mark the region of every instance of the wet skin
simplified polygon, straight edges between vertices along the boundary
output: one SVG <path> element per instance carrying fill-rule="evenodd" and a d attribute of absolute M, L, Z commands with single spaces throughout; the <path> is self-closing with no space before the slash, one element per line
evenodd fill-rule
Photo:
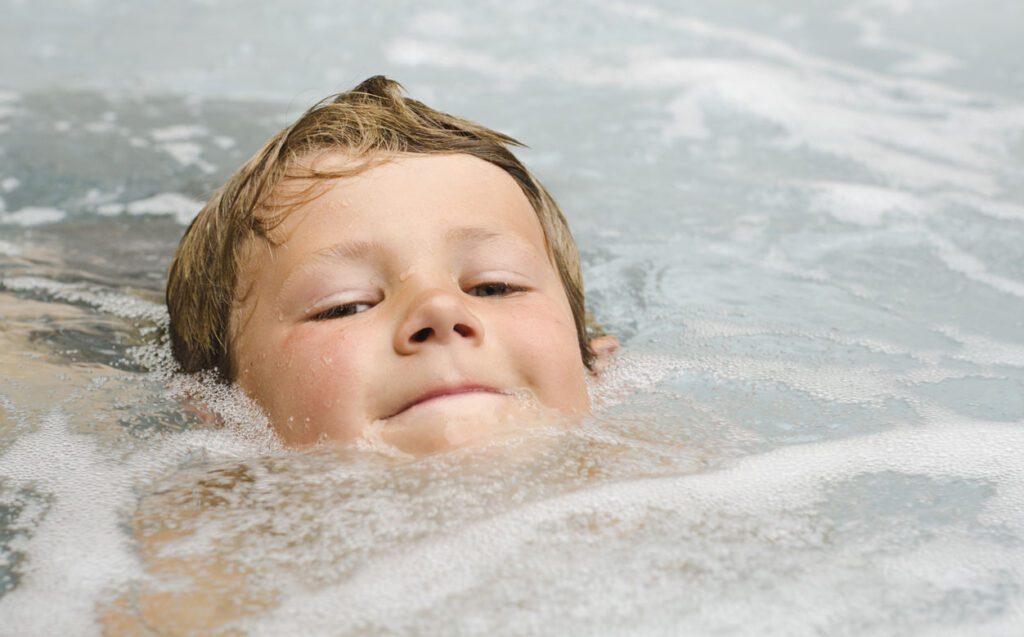
<path fill-rule="evenodd" d="M 290 445 L 304 445 L 323 439 L 350 440 L 363 435 L 413 453 L 430 451 L 492 431 L 509 422 L 534 420 L 544 414 L 580 414 L 589 408 L 585 369 L 569 304 L 555 267 L 549 257 L 539 220 L 519 186 L 503 169 L 467 155 L 399 156 L 353 177 L 326 182 L 324 192 L 290 214 L 274 235 L 278 245 L 255 244 L 243 280 L 248 292 L 232 318 L 234 364 L 237 383 L 264 408 L 281 437 Z M 348 158 L 333 153 L 311 160 L 320 168 L 338 167 Z"/>

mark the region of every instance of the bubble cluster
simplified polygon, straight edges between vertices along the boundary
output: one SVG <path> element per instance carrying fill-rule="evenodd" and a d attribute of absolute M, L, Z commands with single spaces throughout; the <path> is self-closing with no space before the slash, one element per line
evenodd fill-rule
<path fill-rule="evenodd" d="M 55 24 L 52 43 L 31 29 L 9 29 L 10 45 L 29 53 L 0 102 L 0 633 L 89 635 L 142 624 L 197 634 L 391 635 L 395 634 L 1014 635 L 1024 632 L 1024 268 L 1019 132 L 1024 124 L 1016 31 L 1003 3 L 793 3 L 738 13 L 730 3 L 692 3 L 683 9 L 615 3 L 579 7 L 493 4 L 472 11 L 387 9 L 374 20 L 300 1 L 298 7 L 245 13 L 215 3 L 187 17 L 226 36 L 192 41 L 176 30 L 174 64 L 154 58 L 171 49 L 115 27 L 75 91 L 55 90 L 82 35 Z M 580 423 L 535 426 L 492 441 L 414 459 L 373 438 L 301 451 L 283 449 L 256 403 L 214 374 L 181 374 L 167 342 L 167 314 L 159 298 L 172 249 L 206 197 L 295 111 L 297 93 L 321 86 L 310 100 L 355 83 L 317 49 L 387 63 L 415 96 L 513 132 L 534 147 L 521 155 L 559 198 L 579 243 L 591 310 L 624 345 L 606 370 L 588 380 L 594 411 Z M 116 24 L 181 21 L 180 7 L 118 5 Z M 965 15 L 979 37 L 930 42 Z M 51 19 L 29 4 L 7 11 L 12 25 Z M 64 12 L 111 19 L 113 5 L 103 1 Z M 296 45 L 319 63 L 291 69 Z M 221 42 L 244 42 L 225 59 Z"/>

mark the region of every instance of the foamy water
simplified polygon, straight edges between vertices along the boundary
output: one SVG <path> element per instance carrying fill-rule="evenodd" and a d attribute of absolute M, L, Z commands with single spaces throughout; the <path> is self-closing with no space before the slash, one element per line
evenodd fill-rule
<path fill-rule="evenodd" d="M 768 8 L 728 1 L 676 8 L 667 3 L 532 4 L 367 10 L 312 1 L 253 12 L 219 1 L 190 7 L 116 7 L 108 2 L 10 7 L 6 42 L 21 57 L 6 68 L 0 88 L 0 635 L 124 633 L 137 620 L 202 635 L 233 628 L 245 634 L 1018 635 L 1024 632 L 1024 77 L 1019 40 L 1024 8 L 1015 2 L 854 2 L 832 7 L 792 1 Z M 315 100 L 382 71 L 404 83 L 414 97 L 518 136 L 532 147 L 520 154 L 562 202 L 581 248 L 591 308 L 625 346 L 611 370 L 591 387 L 596 411 L 581 427 L 535 427 L 519 437 L 408 462 L 358 448 L 289 453 L 269 437 L 264 417 L 236 391 L 174 371 L 166 343 L 162 288 L 176 242 L 209 193 L 270 134 Z M 201 597 L 221 610 L 189 625 L 180 617 Z"/>

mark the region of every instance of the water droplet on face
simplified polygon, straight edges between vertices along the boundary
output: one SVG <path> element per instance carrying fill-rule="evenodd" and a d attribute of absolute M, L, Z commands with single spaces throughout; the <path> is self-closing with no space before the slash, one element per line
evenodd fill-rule
<path fill-rule="evenodd" d="M 415 268 L 411 267 L 399 275 L 399 281 L 402 282 L 406 281 L 415 271 Z"/>

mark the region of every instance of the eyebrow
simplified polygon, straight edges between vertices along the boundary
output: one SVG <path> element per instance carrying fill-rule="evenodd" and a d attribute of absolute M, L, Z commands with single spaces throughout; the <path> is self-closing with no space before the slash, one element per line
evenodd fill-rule
<path fill-rule="evenodd" d="M 315 261 L 324 260 L 328 261 L 351 260 L 366 260 L 384 251 L 384 245 L 377 241 L 350 241 L 335 244 L 314 252 L 312 256 Z"/>
<path fill-rule="evenodd" d="M 450 243 L 483 243 L 499 239 L 503 239 L 508 236 L 497 232 L 483 228 L 477 227 L 460 227 L 449 230 L 446 234 L 445 238 Z"/>
<path fill-rule="evenodd" d="M 344 262 L 364 262 L 379 260 L 387 249 L 382 242 L 374 240 L 354 240 L 340 242 L 320 249 L 305 259 L 284 280 L 278 294 L 283 295 L 294 283 L 295 277 L 301 272 L 315 268 L 317 264 Z M 536 254 L 531 245 L 516 235 L 494 231 L 489 229 L 475 226 L 463 226 L 448 230 L 445 234 L 445 241 L 450 244 L 461 244 L 480 245 L 494 243 L 502 243 L 528 254 Z"/>

